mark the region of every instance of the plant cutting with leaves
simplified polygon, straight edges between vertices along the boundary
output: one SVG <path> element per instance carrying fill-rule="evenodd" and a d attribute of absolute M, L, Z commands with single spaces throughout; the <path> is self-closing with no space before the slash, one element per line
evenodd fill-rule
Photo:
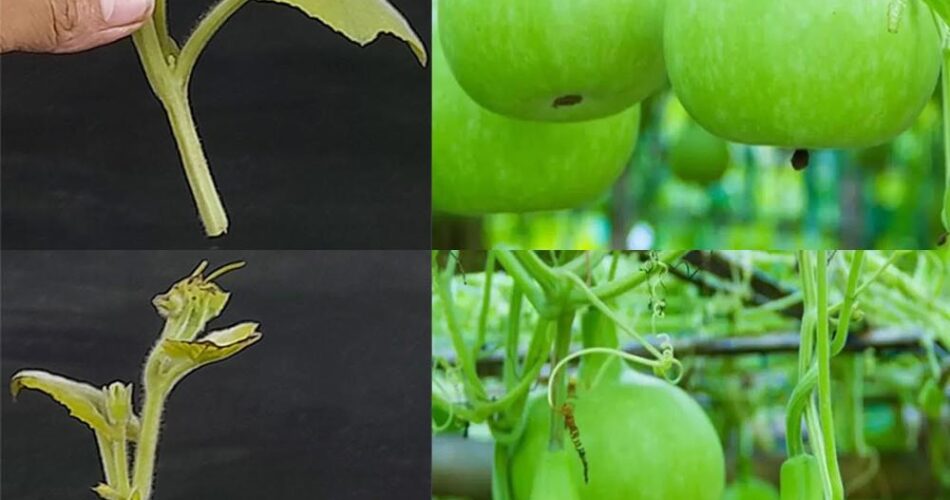
<path fill-rule="evenodd" d="M 948 387 L 950 376 L 950 253 L 945 251 L 659 252 L 540 252 L 499 250 L 433 253 L 433 439 L 462 435 L 492 445 L 491 497 L 502 499 L 745 498 L 839 499 L 858 491 L 875 498 L 876 479 L 889 473 L 871 439 L 865 401 L 899 396 L 927 423 L 917 431 L 929 446 L 908 448 L 930 462 L 933 473 L 917 485 L 938 491 L 946 480 Z M 436 494 L 453 495 L 446 482 L 436 485 Z"/>
<path fill-rule="evenodd" d="M 154 471 L 164 405 L 173 388 L 188 374 L 203 366 L 230 358 L 261 339 L 257 323 L 247 322 L 204 334 L 206 324 L 220 314 L 227 304 L 230 294 L 219 287 L 213 280 L 244 265 L 240 263 L 230 264 L 204 275 L 208 262 L 202 262 L 190 275 L 175 284 L 166 292 L 155 297 L 152 302 L 165 323 L 158 340 L 147 357 L 142 375 L 143 401 L 137 413 L 133 405 L 132 384 L 117 381 L 100 388 L 41 370 L 23 370 L 16 373 L 11 379 L 11 392 L 15 398 L 23 389 L 37 390 L 46 394 L 68 409 L 70 415 L 87 425 L 95 433 L 105 480 L 93 489 L 104 500 L 148 500 L 153 498 Z M 134 448 L 134 456 L 129 456 L 129 450 Z"/>
<path fill-rule="evenodd" d="M 212 37 L 237 10 L 249 0 L 220 0 L 201 19 L 181 47 L 171 36 L 168 26 L 166 0 L 156 0 L 153 14 L 133 37 L 137 52 L 152 90 L 163 105 L 177 143 L 186 176 L 207 235 L 212 237 L 224 234 L 228 228 L 228 218 L 212 177 L 199 137 L 189 101 L 189 84 L 196 62 Z M 407 43 L 421 64 L 425 65 L 427 57 L 423 44 L 406 20 L 385 0 L 272 0 L 292 6 L 317 19 L 355 43 L 365 45 L 373 41 L 382 33 L 392 34 Z"/>

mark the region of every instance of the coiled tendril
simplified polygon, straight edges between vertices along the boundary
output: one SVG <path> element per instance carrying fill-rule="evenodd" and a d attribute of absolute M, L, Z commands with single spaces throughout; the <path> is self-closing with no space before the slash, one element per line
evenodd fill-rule
<path fill-rule="evenodd" d="M 655 373 L 673 384 L 677 384 L 682 377 L 684 372 L 682 364 L 674 355 L 673 348 L 668 336 L 664 334 L 660 336 L 666 338 L 661 345 L 660 357 L 652 359 L 628 353 L 618 349 L 601 347 L 593 347 L 580 350 L 565 357 L 556 364 L 550 373 L 547 390 L 548 404 L 552 409 L 556 407 L 554 400 L 554 381 L 558 372 L 572 360 L 591 354 L 601 354 L 614 355 L 627 361 L 651 367 Z"/>

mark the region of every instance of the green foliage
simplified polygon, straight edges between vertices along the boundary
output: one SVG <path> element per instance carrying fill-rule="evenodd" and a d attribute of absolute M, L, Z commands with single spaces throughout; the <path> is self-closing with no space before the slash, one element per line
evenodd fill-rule
<path fill-rule="evenodd" d="M 549 450 L 572 450 L 575 435 L 563 413 L 565 403 L 572 407 L 578 440 L 589 462 L 590 486 L 583 485 L 582 462 L 574 454 L 569 473 L 582 499 L 609 467 L 603 465 L 601 440 L 625 444 L 609 451 L 610 462 L 633 464 L 623 473 L 635 475 L 643 460 L 666 460 L 666 454 L 634 450 L 661 435 L 665 420 L 643 409 L 658 403 L 640 402 L 616 413 L 606 407 L 624 407 L 620 395 L 596 405 L 591 395 L 628 375 L 633 367 L 650 369 L 680 385 L 702 405 L 703 420 L 712 421 L 729 454 L 737 453 L 736 477 L 750 477 L 759 453 L 775 455 L 787 450 L 790 465 L 783 469 L 782 498 L 822 498 L 839 483 L 838 495 L 873 487 L 880 452 L 915 452 L 921 433 L 942 423 L 929 417 L 925 428 L 902 417 L 919 404 L 923 415 L 946 415 L 947 403 L 938 389 L 920 389 L 940 375 L 950 341 L 950 254 L 943 252 L 735 252 L 693 253 L 686 264 L 683 252 L 526 252 L 505 250 L 486 253 L 451 252 L 434 254 L 433 311 L 433 409 L 435 434 L 469 426 L 472 439 L 493 439 L 496 448 L 495 489 L 497 498 L 526 498 Z M 888 351 L 854 352 L 853 342 L 864 342 L 869 331 L 886 343 L 889 335 L 908 336 L 935 347 L 922 353 L 914 348 L 895 356 Z M 838 456 L 860 460 L 862 471 L 835 478 Z M 705 353 L 698 346 L 761 346 L 763 351 Z M 791 336 L 800 356 L 770 351 L 770 343 Z M 662 484 L 648 490 L 662 491 L 676 481 L 655 470 Z M 940 470 L 947 453 L 931 453 L 933 470 Z M 879 402 L 886 402 L 892 422 L 882 422 Z M 686 402 L 663 414 L 689 413 Z M 896 448 L 880 440 L 882 433 L 900 442 Z M 804 496 L 791 496 L 784 483 L 795 485 Z M 778 293 L 763 298 L 763 280 Z M 711 262 L 722 262 L 726 269 L 714 272 Z M 946 448 L 937 432 L 935 449 Z M 634 429 L 619 422 L 642 422 Z M 440 428 L 451 414 L 452 426 Z M 548 385 L 530 390 L 540 380 Z"/>
<path fill-rule="evenodd" d="M 229 295 L 214 283 L 214 279 L 244 265 L 240 263 L 225 266 L 204 276 L 207 262 L 202 262 L 194 272 L 171 287 L 166 293 L 158 295 L 153 301 L 159 315 L 165 319 L 165 325 L 158 341 L 148 355 L 143 374 L 144 401 L 138 417 L 133 410 L 131 384 L 116 382 L 98 389 L 90 385 L 38 370 L 23 370 L 15 374 L 11 381 L 11 391 L 15 398 L 23 388 L 45 393 L 67 408 L 72 416 L 89 426 L 95 433 L 103 466 L 105 481 L 92 489 L 104 500 L 150 500 L 152 492 L 154 463 L 160 432 L 160 422 L 165 401 L 173 388 L 184 376 L 202 366 L 231 357 L 261 339 L 257 323 L 243 323 L 199 337 L 204 331 L 207 322 L 220 314 L 226 305 Z M 135 443 L 135 458 L 130 461 L 128 455 L 129 443 Z"/>
<path fill-rule="evenodd" d="M 189 83 L 195 64 L 211 38 L 221 27 L 247 0 L 219 0 L 200 21 L 180 48 L 168 31 L 166 0 L 157 0 L 153 14 L 133 37 L 134 43 L 152 90 L 165 107 L 181 156 L 186 175 L 207 235 L 212 237 L 224 234 L 228 227 L 228 219 L 217 191 L 197 133 L 188 98 Z M 401 15 L 385 0 L 273 0 L 291 5 L 319 20 L 354 42 L 365 45 L 382 33 L 390 33 L 408 44 L 421 64 L 426 64 L 426 53 L 421 41 Z"/>

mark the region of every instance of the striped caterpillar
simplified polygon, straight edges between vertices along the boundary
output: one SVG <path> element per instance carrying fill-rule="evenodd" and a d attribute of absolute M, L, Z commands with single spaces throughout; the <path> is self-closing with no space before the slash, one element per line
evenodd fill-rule
<path fill-rule="evenodd" d="M 589 482 L 589 467 L 586 456 L 586 452 L 580 438 L 580 432 L 574 417 L 573 406 L 569 403 L 565 403 L 560 407 L 560 412 L 563 416 L 565 420 L 565 427 L 568 429 L 572 443 L 583 465 L 583 472 L 585 485 Z"/>
<path fill-rule="evenodd" d="M 892 0 L 888 9 L 888 31 L 892 33 L 898 33 L 906 1 L 904 0 Z"/>

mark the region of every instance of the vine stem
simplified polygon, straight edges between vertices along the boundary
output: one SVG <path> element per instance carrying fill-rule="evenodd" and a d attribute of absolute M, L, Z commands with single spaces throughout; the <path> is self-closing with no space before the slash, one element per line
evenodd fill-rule
<path fill-rule="evenodd" d="M 560 405 L 564 404 L 567 398 L 567 379 L 562 372 L 558 373 L 552 371 L 548 386 L 549 402 L 554 402 L 558 404 L 552 404 L 551 410 L 549 446 L 549 451 L 556 451 L 562 449 L 563 445 L 564 424 L 564 415 L 559 411 Z M 571 329 L 575 315 L 574 310 L 564 312 L 558 319 L 552 363 L 556 365 L 569 354 L 571 335 Z"/>
<path fill-rule="evenodd" d="M 511 390 L 517 382 L 521 372 L 518 365 L 518 345 L 521 322 L 521 309 L 523 298 L 520 287 L 513 285 L 509 302 L 509 313 L 506 336 L 505 351 L 505 359 L 503 367 L 503 380 L 507 390 Z"/>
<path fill-rule="evenodd" d="M 588 302 L 599 310 L 619 327 L 623 331 L 639 342 L 647 351 L 658 359 L 663 359 L 663 355 L 661 351 L 648 342 L 637 332 L 632 327 L 628 325 L 595 294 L 594 290 L 590 289 L 578 276 L 572 273 L 564 273 L 565 276 L 576 285 L 587 298 Z"/>
<path fill-rule="evenodd" d="M 637 287 L 649 279 L 654 273 L 658 272 L 659 266 L 654 267 L 641 273 L 631 273 L 623 277 L 595 287 L 591 289 L 596 297 L 602 300 L 608 300 L 621 295 Z M 658 260 L 668 265 L 684 257 L 689 251 L 665 251 L 659 253 Z M 570 297 L 572 301 L 579 303 L 583 303 L 588 301 L 589 295 L 584 291 L 573 291 Z"/>
<path fill-rule="evenodd" d="M 133 477 L 133 490 L 137 492 L 142 500 L 149 500 L 152 492 L 154 475 L 154 469 L 164 404 L 170 390 L 158 385 L 150 387 L 146 384 L 146 393 L 141 415 L 140 436 L 136 448 Z"/>
<path fill-rule="evenodd" d="M 815 355 L 815 334 L 817 318 L 816 306 L 817 302 L 817 289 L 815 267 L 815 256 L 809 251 L 798 251 L 800 276 L 802 281 L 804 312 L 802 321 L 800 346 L 799 351 L 799 378 L 801 384 L 811 370 L 818 371 Z M 830 478 L 827 470 L 826 451 L 817 406 L 812 391 L 808 391 L 804 411 L 810 446 L 818 461 L 822 482 L 822 486 L 826 496 L 831 498 L 832 490 Z"/>
<path fill-rule="evenodd" d="M 549 308 L 545 292 L 538 283 L 524 267 L 511 250 L 494 250 L 495 257 L 515 284 L 521 288 L 524 295 L 539 314 L 545 318 Z"/>
<path fill-rule="evenodd" d="M 798 383 L 794 388 L 787 407 L 786 422 L 786 438 L 789 458 L 794 457 L 804 453 L 801 428 L 802 424 L 801 419 L 809 402 L 817 380 L 817 370 L 812 368 L 801 377 Z"/>
<path fill-rule="evenodd" d="M 112 459 L 115 465 L 115 475 L 114 480 L 116 489 L 122 494 L 129 494 L 130 490 L 129 465 L 128 458 L 128 444 L 126 426 L 122 424 L 118 430 L 119 437 L 112 442 Z"/>
<path fill-rule="evenodd" d="M 466 396 L 475 400 L 487 400 L 487 393 L 477 374 L 473 357 L 473 352 L 467 345 L 463 337 L 456 313 L 456 309 L 452 295 L 452 280 L 455 262 L 449 258 L 450 263 L 440 274 L 437 269 L 433 268 L 433 275 L 436 279 L 435 288 L 443 307 L 446 323 L 463 377 L 463 385 L 465 389 Z"/>
<path fill-rule="evenodd" d="M 178 58 L 175 70 L 175 76 L 187 87 L 196 62 L 198 58 L 212 37 L 229 18 L 249 0 L 222 0 L 211 8 L 208 12 L 200 21 L 184 45 Z"/>
<path fill-rule="evenodd" d="M 95 434 L 100 454 L 101 463 L 102 462 L 105 484 L 112 486 L 118 473 L 116 469 L 116 463 L 112 446 L 111 440 L 105 437 L 102 433 L 97 431 Z"/>
<path fill-rule="evenodd" d="M 180 53 L 168 31 L 164 0 L 159 0 L 154 14 L 132 38 L 151 88 L 164 107 L 178 147 L 186 176 L 206 233 L 211 238 L 227 233 L 228 219 L 210 171 L 199 137 L 188 99 L 188 84 L 196 60 L 211 38 L 221 26 L 247 0 L 222 0 L 202 19 Z"/>
<path fill-rule="evenodd" d="M 492 286 L 495 263 L 494 253 L 490 251 L 487 257 L 484 275 L 483 295 L 481 305 L 478 321 L 477 334 L 476 343 L 472 346 L 473 354 L 473 358 L 477 358 L 484 346 L 487 333 L 487 326 L 489 313 L 491 304 Z"/>
<path fill-rule="evenodd" d="M 590 347 L 575 352 L 560 359 L 552 370 L 550 375 L 549 380 L 553 380 L 556 375 L 563 369 L 566 364 L 573 360 L 589 354 L 606 354 L 615 356 L 630 362 L 633 362 L 656 369 L 666 367 L 666 360 L 654 360 L 628 353 L 618 349 L 603 347 Z M 677 376 L 667 381 L 674 384 L 678 383 L 682 376 L 683 372 L 681 361 L 671 357 L 669 363 L 677 369 Z M 549 383 L 547 396 L 549 405 L 552 409 L 556 409 L 554 389 L 554 385 Z"/>
<path fill-rule="evenodd" d="M 844 348 L 848 337 L 853 307 L 857 296 L 857 286 L 864 259 L 864 250 L 857 250 L 854 254 L 849 272 L 847 285 L 844 299 L 842 305 L 835 336 L 832 342 L 831 349 L 831 355 L 834 356 L 840 353 Z"/>
<path fill-rule="evenodd" d="M 508 470 L 509 466 L 509 449 L 508 445 L 495 442 L 493 457 L 492 492 L 492 498 L 498 500 L 509 500 L 511 496 Z"/>
<path fill-rule="evenodd" d="M 179 149 L 186 177 L 194 197 L 201 220 L 208 236 L 219 236 L 227 232 L 228 220 L 225 210 L 219 196 L 204 153 L 188 101 L 184 92 L 166 94 L 162 99 Z"/>
<path fill-rule="evenodd" d="M 945 188 L 943 204 L 942 220 L 945 231 L 950 232 L 950 48 L 945 46 L 943 52 L 942 83 L 943 129 L 943 135 L 945 162 Z M 946 26 L 943 31 L 945 37 L 948 36 Z"/>
<path fill-rule="evenodd" d="M 827 260 L 825 251 L 817 251 L 817 316 L 816 355 L 818 366 L 818 408 L 826 466 L 831 488 L 831 500 L 842 500 L 844 496 L 843 485 L 837 460 L 837 455 L 835 442 L 831 387 L 831 343 L 829 327 L 828 300 Z"/>

